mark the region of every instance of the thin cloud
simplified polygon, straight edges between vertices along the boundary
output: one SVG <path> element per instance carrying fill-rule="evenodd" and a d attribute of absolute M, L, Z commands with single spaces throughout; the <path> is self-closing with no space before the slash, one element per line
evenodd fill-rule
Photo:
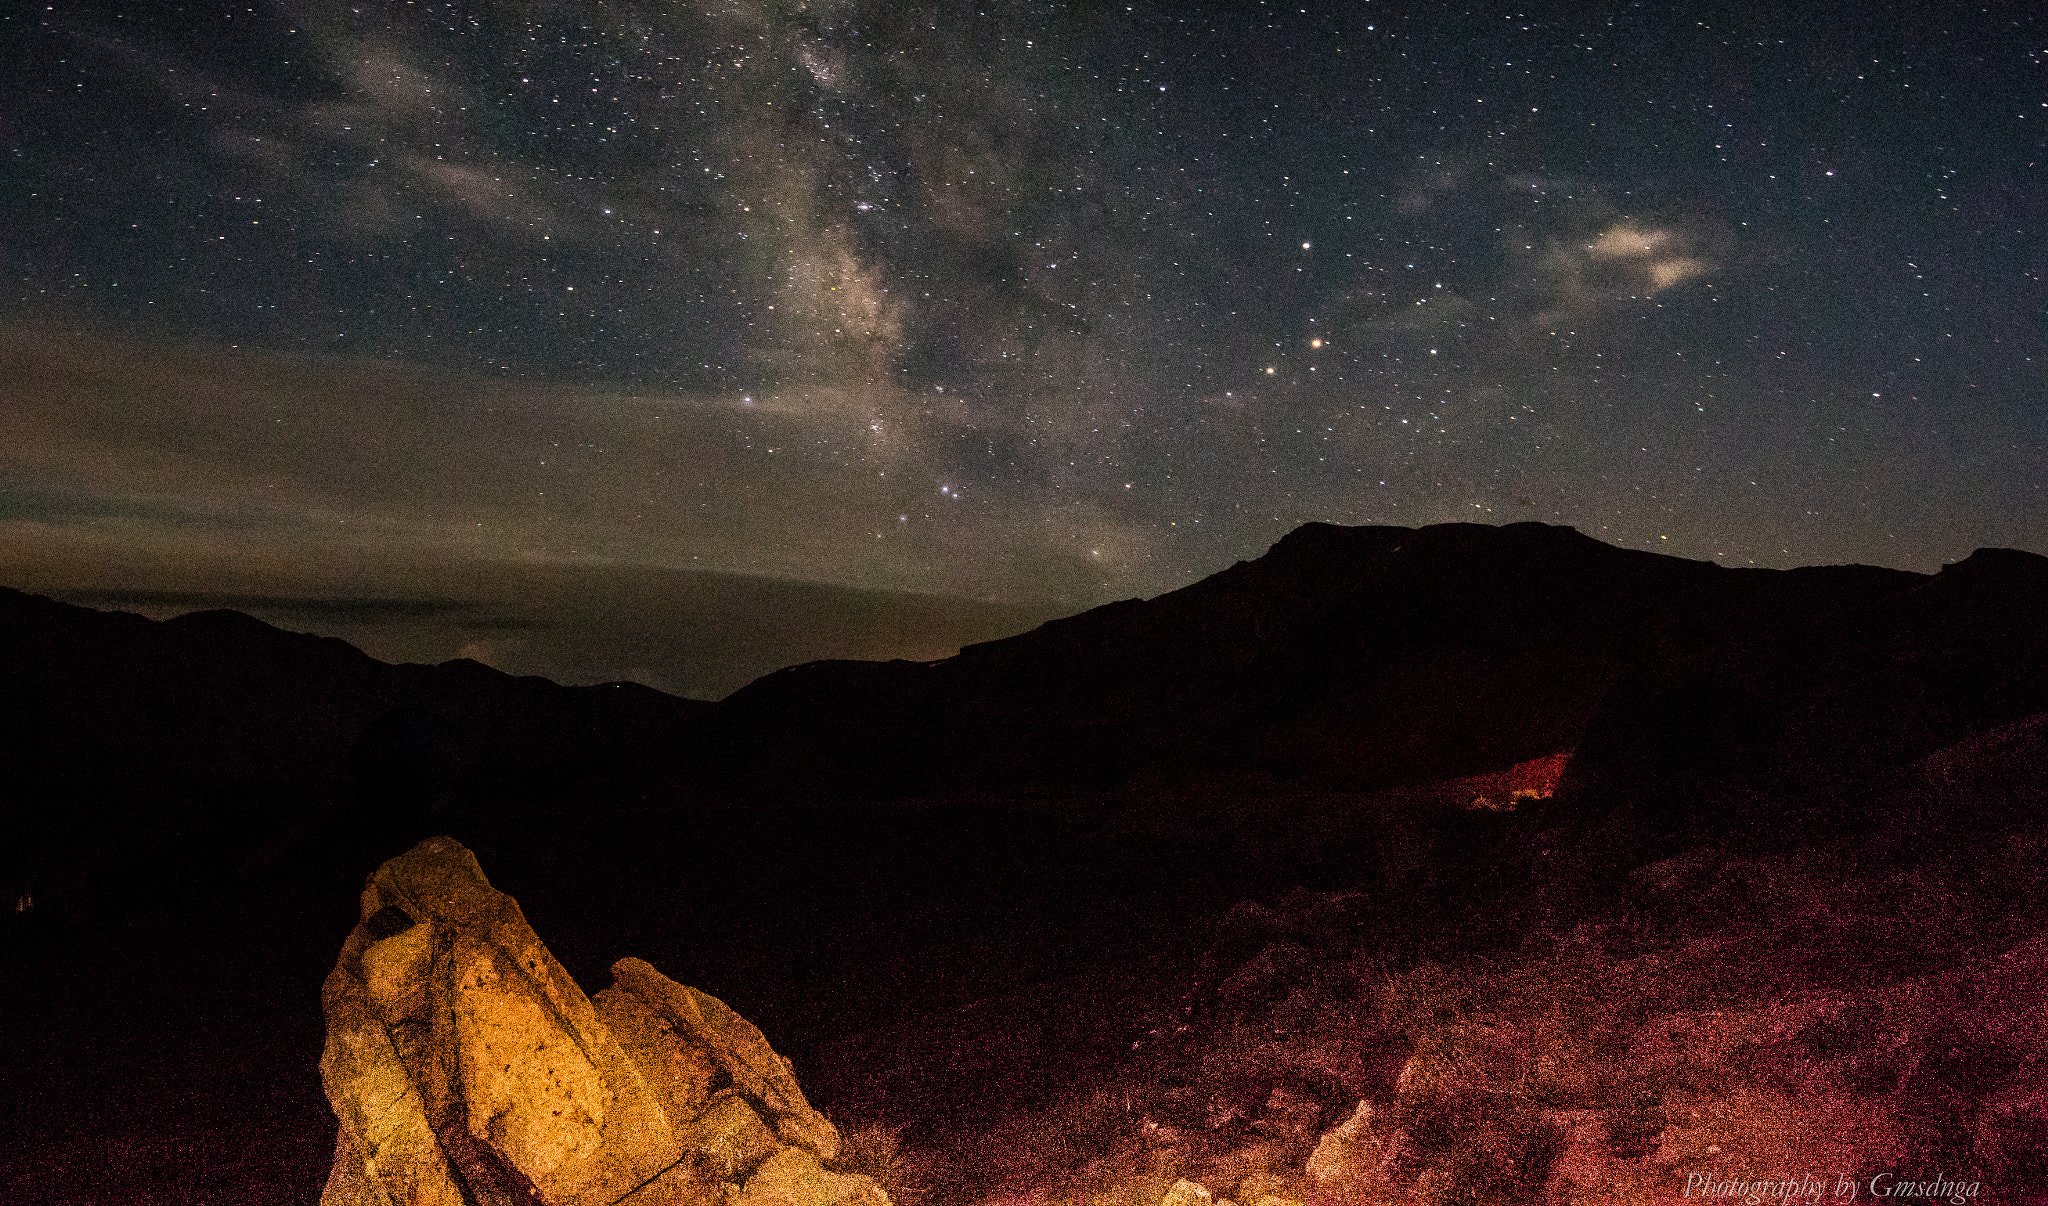
<path fill-rule="evenodd" d="M 1652 294 L 1716 271 L 1716 266 L 1711 261 L 1689 253 L 1692 241 L 1675 228 L 1647 226 L 1624 220 L 1607 227 L 1586 248 L 1593 261 L 1622 261 L 1638 269 L 1648 281 Z"/>
<path fill-rule="evenodd" d="M 125 344 L 45 330 L 0 329 L 0 360 L 19 389 L 0 412 L 0 475 L 11 496 L 39 499 L 32 514 L 0 515 L 0 545 L 190 549 L 202 556 L 342 562 L 375 548 L 379 556 L 659 566 L 1026 601 L 1106 589 L 1097 566 L 1145 560 L 1145 522 L 1113 506 L 1087 510 L 1088 547 L 1054 534 L 1027 481 L 998 482 L 966 472 L 947 435 L 962 421 L 953 404 L 880 383 L 857 395 L 831 386 L 757 394 L 677 395 L 526 386 L 360 358 Z"/>

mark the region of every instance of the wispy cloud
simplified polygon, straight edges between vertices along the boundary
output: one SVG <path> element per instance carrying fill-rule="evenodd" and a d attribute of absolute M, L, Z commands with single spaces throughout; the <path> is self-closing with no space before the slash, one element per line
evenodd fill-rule
<path fill-rule="evenodd" d="M 346 560 L 373 548 L 382 556 L 646 565 L 780 576 L 891 590 L 946 590 L 1017 601 L 1098 588 L 1105 559 L 1142 556 L 1144 523 L 1112 507 L 1089 510 L 1086 496 L 1050 505 L 1021 488 L 959 474 L 943 444 L 947 427 L 887 385 L 859 398 L 805 388 L 726 396 L 531 387 L 362 359 L 117 343 L 40 329 L 0 329 L 0 363 L 12 388 L 0 423 L 0 543 L 182 547 L 220 556 Z"/>
<path fill-rule="evenodd" d="M 1548 330 L 1562 323 L 1581 325 L 1597 322 L 1603 314 L 1628 311 L 1667 291 L 1710 278 L 1721 271 L 1721 250 L 1733 241 L 1722 228 L 1695 220 L 1656 220 L 1595 212 L 1579 215 L 1584 233 L 1559 232 L 1544 239 L 1541 261 L 1542 304 L 1531 317 L 1531 325 Z"/>
<path fill-rule="evenodd" d="M 1587 248 L 1590 258 L 1596 261 L 1619 261 L 1642 270 L 1653 293 L 1715 271 L 1715 264 L 1690 252 L 1693 241 L 1674 228 L 1648 226 L 1624 220 L 1607 226 Z"/>

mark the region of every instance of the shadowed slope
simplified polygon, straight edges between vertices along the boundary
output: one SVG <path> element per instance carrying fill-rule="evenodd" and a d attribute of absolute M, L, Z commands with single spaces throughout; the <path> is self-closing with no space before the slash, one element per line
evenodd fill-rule
<path fill-rule="evenodd" d="M 741 752 L 727 781 L 797 790 L 861 788 L 883 794 L 974 784 L 1119 781 L 1135 774 L 1160 785 L 1218 774 L 1261 774 L 1348 788 L 1368 788 L 1501 766 L 1575 745 L 1605 690 L 1658 643 L 1696 647 L 1869 604 L 1924 580 L 1921 575 L 1857 566 L 1792 571 L 1740 570 L 1610 547 L 1565 528 L 1529 523 L 1497 528 L 1459 523 L 1416 529 L 1305 524 L 1260 558 L 1153 600 L 1116 603 L 930 664 L 818 662 L 769 675 L 726 700 L 705 732 Z"/>

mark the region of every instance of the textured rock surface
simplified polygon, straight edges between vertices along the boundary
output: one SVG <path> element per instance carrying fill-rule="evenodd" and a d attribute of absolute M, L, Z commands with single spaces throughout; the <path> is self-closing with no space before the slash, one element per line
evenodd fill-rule
<path fill-rule="evenodd" d="M 341 1126 L 323 1206 L 395 1202 L 415 1206 L 589 1206 L 721 1203 L 787 1206 L 887 1205 L 872 1179 L 830 1171 L 839 1141 L 831 1124 L 809 1106 L 786 1065 L 757 1030 L 711 996 L 671 982 L 641 960 L 624 959 L 614 968 L 615 984 L 591 1002 L 533 934 L 513 900 L 491 888 L 470 852 L 452 839 L 435 837 L 379 868 L 362 894 L 361 916 L 323 990 L 329 1030 L 321 1074 Z"/>

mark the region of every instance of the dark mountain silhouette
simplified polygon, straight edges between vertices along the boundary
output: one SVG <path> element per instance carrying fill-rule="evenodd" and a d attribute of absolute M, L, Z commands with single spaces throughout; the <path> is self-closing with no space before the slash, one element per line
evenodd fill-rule
<path fill-rule="evenodd" d="M 723 767 L 729 783 L 882 794 L 1025 782 L 1115 783 L 1136 775 L 1158 785 L 1257 775 L 1355 791 L 1492 769 L 1578 744 L 1605 693 L 1636 666 L 1695 657 L 1870 606 L 1926 581 L 1920 574 L 1858 566 L 1783 571 L 1736 569 L 1611 547 L 1564 528 L 1523 522 L 1500 528 L 1457 523 L 1418 529 L 1305 524 L 1258 558 L 1156 599 L 1112 604 L 932 664 L 820 662 L 773 673 L 726 699 L 703 734 L 738 755 Z"/>
<path fill-rule="evenodd" d="M 70 913 L 90 909 L 95 892 L 148 893 L 161 875 L 113 871 L 130 854 L 154 866 L 277 859 L 293 846 L 342 836 L 393 852 L 428 834 L 452 794 L 490 798 L 501 811 L 550 794 L 562 778 L 604 778 L 612 791 L 633 793 L 618 771 L 644 763 L 643 750 L 670 748 L 678 732 L 710 708 L 628 683 L 569 689 L 538 678 L 513 678 L 466 659 L 433 666 L 381 664 L 338 640 L 285 632 L 234 611 L 204 611 L 161 622 L 78 607 L 0 588 L 0 790 L 16 834 L 9 885 Z"/>
<path fill-rule="evenodd" d="M 684 783 L 741 798 L 883 798 L 951 791 L 1078 787 L 1197 793 L 1251 784 L 1355 792 L 1475 775 L 1579 747 L 1552 823 L 1646 849 L 1745 827 L 1787 831 L 1782 796 L 1797 789 L 1800 832 L 1829 822 L 1880 770 L 2047 706 L 2048 559 L 1987 549 L 1932 576 L 1862 566 L 1739 570 L 1607 546 L 1566 528 L 1531 523 L 1400 528 L 1304 525 L 1263 556 L 1156 599 L 1112 604 L 932 663 L 815 662 L 768 675 L 714 707 L 625 684 L 570 689 L 457 660 L 437 667 L 381 665 L 339 641 L 283 632 L 232 611 L 200 612 L 161 623 L 0 591 L 0 757 L 31 848 L 108 846 L 107 830 L 270 857 L 338 823 L 390 852 L 427 833 L 449 809 L 505 813 L 565 799 L 666 800 Z M 56 856 L 36 874 L 49 900 L 72 896 L 77 876 Z"/>
<path fill-rule="evenodd" d="M 1662 645 L 1640 661 L 1603 699 L 1557 796 L 1541 815 L 1561 830 L 1537 845 L 1560 845 L 1600 852 L 1583 864 L 1591 875 L 1709 841 L 1778 849 L 1845 836 L 1874 822 L 1867 801 L 1892 787 L 1907 764 L 1954 743 L 2048 709 L 2048 557 L 1985 548 L 1933 575 L 1837 609 L 1793 614 L 1730 639 Z"/>

